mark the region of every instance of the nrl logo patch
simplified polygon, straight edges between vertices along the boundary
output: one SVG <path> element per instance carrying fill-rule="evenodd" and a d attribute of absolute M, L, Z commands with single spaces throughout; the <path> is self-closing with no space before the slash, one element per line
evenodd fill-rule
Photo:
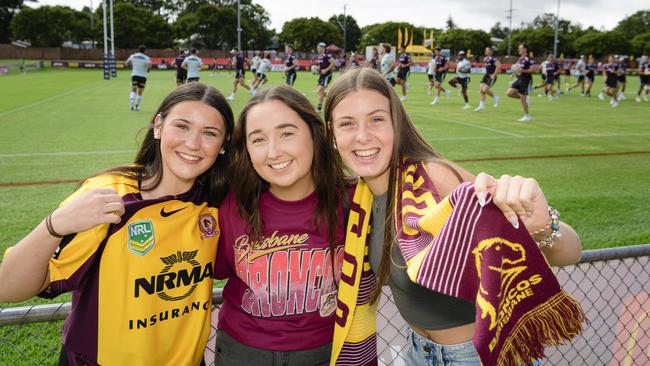
<path fill-rule="evenodd" d="M 134 222 L 128 225 L 127 232 L 128 230 L 128 248 L 132 253 L 143 256 L 153 248 L 155 244 L 155 238 L 152 221 L 148 220 Z"/>

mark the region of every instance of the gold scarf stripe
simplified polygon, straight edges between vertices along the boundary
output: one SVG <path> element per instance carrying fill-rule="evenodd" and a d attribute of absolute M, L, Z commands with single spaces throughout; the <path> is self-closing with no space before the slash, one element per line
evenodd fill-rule
<path fill-rule="evenodd" d="M 346 342 L 357 343 L 361 342 L 365 340 L 376 333 L 376 320 L 377 302 L 370 304 L 358 305 L 355 314 L 354 321 L 350 328 Z"/>

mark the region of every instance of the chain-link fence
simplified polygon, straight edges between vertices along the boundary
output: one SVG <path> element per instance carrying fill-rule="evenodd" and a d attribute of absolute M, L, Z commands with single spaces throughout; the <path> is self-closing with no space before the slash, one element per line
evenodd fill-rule
<path fill-rule="evenodd" d="M 556 269 L 556 273 L 564 289 L 580 302 L 590 322 L 583 333 L 570 344 L 547 350 L 548 359 L 543 362 L 548 365 L 618 365 L 633 366 L 650 365 L 650 244 L 608 249 L 585 251 L 581 262 L 576 265 Z M 0 309 L 0 365 L 45 365 L 55 364 L 60 350 L 60 332 L 52 335 L 51 327 L 60 327 L 62 321 L 70 311 L 70 303 Z M 408 327 L 398 312 L 389 291 L 386 287 L 379 306 L 378 329 L 378 342 L 381 365 L 406 365 L 401 355 L 404 348 Z M 217 320 L 213 317 L 213 327 L 205 354 L 206 364 L 213 365 L 216 328 L 214 324 Z M 218 311 L 221 300 L 221 289 L 214 289 L 214 314 Z M 45 336 L 44 327 L 50 327 L 50 337 Z"/>

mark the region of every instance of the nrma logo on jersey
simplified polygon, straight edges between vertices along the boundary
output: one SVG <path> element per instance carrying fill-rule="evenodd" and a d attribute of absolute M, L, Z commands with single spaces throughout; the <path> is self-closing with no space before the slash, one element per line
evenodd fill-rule
<path fill-rule="evenodd" d="M 152 222 L 148 220 L 134 222 L 128 225 L 127 231 L 128 233 L 128 248 L 132 253 L 143 256 L 153 248 L 155 244 L 155 236 Z"/>

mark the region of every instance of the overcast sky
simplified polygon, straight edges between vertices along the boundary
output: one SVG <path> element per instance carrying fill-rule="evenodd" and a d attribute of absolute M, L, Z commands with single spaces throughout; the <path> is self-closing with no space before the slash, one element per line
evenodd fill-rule
<path fill-rule="evenodd" d="M 479 28 L 487 31 L 498 21 L 507 26 L 507 11 L 510 6 L 510 0 L 399 0 L 395 1 L 373 0 L 332 0 L 322 1 L 278 0 L 254 0 L 254 2 L 264 6 L 270 15 L 271 27 L 280 32 L 285 21 L 298 17 L 310 17 L 317 16 L 326 21 L 331 15 L 342 13 L 344 5 L 347 5 L 347 13 L 356 19 L 360 27 L 378 22 L 393 21 L 406 21 L 418 26 L 444 28 L 446 19 L 451 15 L 455 23 L 462 28 Z M 650 0 L 624 0 L 620 1 L 602 0 L 561 0 L 560 17 L 588 26 L 599 28 L 612 29 L 624 17 L 644 8 L 650 10 Z M 556 13 L 557 1 L 521 0 L 513 0 L 513 26 L 530 21 L 537 15 L 545 12 Z M 32 7 L 43 5 L 67 5 L 78 9 L 90 5 L 91 0 L 39 0 L 37 4 L 27 3 Z M 92 0 L 93 8 L 101 4 L 100 0 Z"/>

